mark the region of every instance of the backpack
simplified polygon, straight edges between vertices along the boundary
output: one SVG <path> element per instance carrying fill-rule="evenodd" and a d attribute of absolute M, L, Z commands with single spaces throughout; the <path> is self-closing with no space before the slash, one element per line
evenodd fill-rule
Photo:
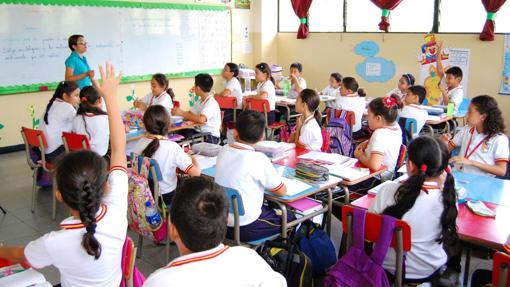
<path fill-rule="evenodd" d="M 323 129 L 321 129 L 321 133 L 323 141 L 323 143 L 321 147 L 321 152 L 330 153 L 330 134 L 327 130 Z"/>
<path fill-rule="evenodd" d="M 389 216 L 383 216 L 383 221 L 378 241 L 375 245 L 372 253 L 369 257 L 364 250 L 364 236 L 366 211 L 362 209 L 354 209 L 353 224 L 353 245 L 347 252 L 334 266 L 329 272 L 324 281 L 324 286 L 329 287 L 362 287 L 366 286 L 383 287 L 389 287 L 391 286 L 382 265 L 383 262 L 392 240 L 396 219 Z"/>
<path fill-rule="evenodd" d="M 284 239 L 272 241 L 267 241 L 263 244 L 257 247 L 256 251 L 271 267 L 271 268 L 285 277 L 287 282 L 287 286 L 292 287 L 307 287 L 314 286 L 311 261 L 304 253 L 300 251 L 297 245 L 292 241 Z"/>
<path fill-rule="evenodd" d="M 151 162 L 150 158 L 143 157 L 141 163 L 138 156 L 134 154 L 131 158 L 131 167 L 128 171 L 128 219 L 129 227 L 136 233 L 142 236 L 157 242 L 163 241 L 166 237 L 167 229 L 167 225 L 166 206 L 161 198 L 159 202 L 163 205 L 160 209 L 162 224 L 155 230 L 152 229 L 145 216 L 146 202 L 150 202 L 153 206 L 155 203 L 154 198 L 149 186 L 149 170 Z"/>
<path fill-rule="evenodd" d="M 279 135 L 281 143 L 282 142 L 289 142 L 290 136 L 290 135 L 296 131 L 296 126 L 289 123 L 287 123 L 281 130 Z"/>
<path fill-rule="evenodd" d="M 314 277 L 319 277 L 325 275 L 327 269 L 332 266 L 337 262 L 337 255 L 333 244 L 330 238 L 323 230 L 319 228 L 319 225 L 310 220 L 307 220 L 302 223 L 295 236 L 295 240 L 298 244 L 301 251 L 305 253 L 310 259 L 312 263 L 312 268 Z"/>
<path fill-rule="evenodd" d="M 144 282 L 145 282 L 145 278 L 143 274 L 139 270 L 136 266 L 137 265 L 133 266 L 136 255 L 131 253 L 137 250 L 129 247 L 134 246 L 132 239 L 128 236 L 127 236 L 123 246 L 122 259 L 122 271 L 123 275 L 121 280 L 120 287 L 129 287 L 128 281 L 126 278 L 127 274 L 129 274 L 131 267 L 133 267 L 132 282 L 132 287 L 142 287 Z"/>
<path fill-rule="evenodd" d="M 331 153 L 335 153 L 350 157 L 352 157 L 354 151 L 352 143 L 351 132 L 351 128 L 347 121 L 347 117 L 349 114 L 349 112 L 344 110 L 331 109 L 327 109 L 327 124 L 326 131 L 330 136 L 329 150 L 330 148 Z"/>

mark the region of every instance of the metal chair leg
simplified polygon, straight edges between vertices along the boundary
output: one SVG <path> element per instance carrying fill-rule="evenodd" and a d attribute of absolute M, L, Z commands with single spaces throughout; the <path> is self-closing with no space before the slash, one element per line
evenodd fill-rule
<path fill-rule="evenodd" d="M 170 234 L 170 215 L 168 212 L 167 221 L 167 230 L 165 248 L 165 255 L 166 260 L 165 264 L 169 262 L 170 256 L 170 245 L 171 241 Z"/>
<path fill-rule="evenodd" d="M 56 219 L 56 180 L 54 176 L 53 178 L 52 195 L 52 220 L 55 221 Z"/>
<path fill-rule="evenodd" d="M 34 213 L 35 211 L 35 207 L 37 196 L 37 183 L 38 167 L 34 168 L 33 177 L 32 195 L 31 204 L 31 212 Z"/>
<path fill-rule="evenodd" d="M 4 215 L 7 213 L 4 208 L 0 205 L 0 209 Z"/>
<path fill-rule="evenodd" d="M 137 252 L 136 256 L 137 258 L 141 258 L 142 249 L 143 243 L 143 237 L 142 235 L 138 235 Z"/>

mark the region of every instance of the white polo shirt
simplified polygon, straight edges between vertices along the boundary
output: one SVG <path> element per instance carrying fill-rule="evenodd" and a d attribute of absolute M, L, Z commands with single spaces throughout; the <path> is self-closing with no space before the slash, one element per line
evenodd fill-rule
<path fill-rule="evenodd" d="M 91 150 L 103 156 L 107 153 L 109 145 L 109 132 L 108 115 L 103 115 L 86 114 L 82 115 L 78 115 L 74 118 L 72 130 L 74 133 L 86 135 L 89 139 Z"/>
<path fill-rule="evenodd" d="M 468 126 L 464 126 L 461 131 L 456 134 L 450 143 L 452 147 L 460 147 L 459 156 L 467 157 L 468 159 L 489 165 L 494 165 L 498 162 L 509 162 L 509 147 L 508 138 L 505 134 L 500 134 L 487 138 L 487 135 L 478 133 L 475 128 L 472 128 Z M 459 170 L 463 172 L 488 176 L 495 177 L 493 174 L 487 173 L 476 167 L 458 164 L 454 164 L 454 169 Z"/>
<path fill-rule="evenodd" d="M 154 105 L 160 105 L 164 107 L 170 112 L 173 107 L 173 102 L 171 97 L 165 90 L 164 92 L 157 96 L 155 96 L 151 93 L 147 94 L 143 99 L 143 101 L 147 106 L 148 107 Z"/>
<path fill-rule="evenodd" d="M 172 192 L 176 189 L 177 183 L 177 179 L 176 168 L 178 168 L 187 174 L 193 166 L 191 159 L 178 144 L 167 139 L 163 139 L 159 141 L 159 147 L 152 157 L 152 158 L 156 160 L 161 171 L 162 179 L 159 183 L 159 186 L 161 194 L 167 194 Z M 141 155 L 144 149 L 154 140 L 148 137 L 142 137 L 137 143 L 134 149 L 134 153 Z"/>
<path fill-rule="evenodd" d="M 441 221 L 441 216 L 443 211 L 442 192 L 439 188 L 437 182 L 425 182 L 422 190 L 418 196 L 412 208 L 402 216 L 402 220 L 408 223 L 411 228 L 411 249 L 406 256 L 406 278 L 419 279 L 424 278 L 429 276 L 447 262 L 447 256 L 442 245 L 437 242 L 441 235 L 442 230 Z M 395 194 L 398 188 L 401 184 L 396 182 L 392 182 L 381 188 L 368 211 L 380 214 L 388 207 L 395 204 Z M 390 247 L 383 264 L 383 268 L 394 274 L 395 270 L 396 253 L 394 249 Z M 423 223 L 426 218 L 426 224 Z"/>
<path fill-rule="evenodd" d="M 361 130 L 362 124 L 362 119 L 364 111 L 366 106 L 366 102 L 364 97 L 359 97 L 356 92 L 355 94 L 349 94 L 351 95 L 343 96 L 339 95 L 336 100 L 336 108 L 339 109 L 354 112 L 355 116 L 355 123 L 353 126 L 353 132 L 357 132 L 357 131 Z"/>
<path fill-rule="evenodd" d="M 292 84 L 288 94 L 289 99 L 290 98 L 296 98 L 299 96 L 300 92 L 298 92 L 295 84 Z M 299 77 L 298 80 L 299 84 L 302 89 L 306 89 L 307 87 L 307 85 L 305 79 L 301 77 Z"/>
<path fill-rule="evenodd" d="M 170 262 L 167 266 L 160 269 L 151 274 L 143 286 L 145 287 L 178 286 L 200 287 L 204 286 L 215 287 L 283 287 L 287 286 L 286 281 L 282 275 L 272 270 L 270 266 L 253 250 L 242 246 L 231 247 L 221 244 L 212 249 L 181 256 Z"/>
<path fill-rule="evenodd" d="M 282 179 L 267 156 L 260 152 L 256 152 L 252 146 L 236 142 L 236 143 L 224 146 L 221 150 L 217 157 L 215 181 L 221 186 L 236 189 L 241 195 L 243 202 L 246 215 L 240 216 L 240 225 L 242 226 L 250 224 L 259 218 L 264 199 L 264 191 L 267 190 L 273 191 L 277 190 L 283 186 Z M 234 222 L 233 214 L 229 214 L 229 226 L 233 226 Z"/>
<path fill-rule="evenodd" d="M 97 225 L 95 237 L 101 245 L 102 250 L 100 258 L 95 260 L 93 256 L 89 255 L 82 246 L 82 238 L 86 231 L 81 221 L 70 217 L 60 223 L 61 230 L 51 232 L 30 243 L 25 247 L 24 254 L 31 266 L 38 269 L 53 265 L 59 270 L 62 287 L 102 287 L 119 286 L 122 275 L 121 265 L 123 244 L 125 240 L 128 222 L 126 217 L 127 207 L 128 179 L 126 169 L 122 167 L 113 167 L 108 178 L 110 189 L 103 199 L 103 203 L 96 216 Z"/>
<path fill-rule="evenodd" d="M 395 94 L 402 100 L 406 94 L 407 93 L 403 93 L 398 87 L 396 88 L 395 88 L 387 93 L 386 96 L 392 96 L 390 95 Z"/>
<path fill-rule="evenodd" d="M 321 149 L 323 142 L 322 136 L 321 129 L 313 114 L 307 118 L 305 120 L 301 128 L 299 138 L 299 144 L 303 146 L 308 150 L 315 151 L 321 151 Z"/>
<path fill-rule="evenodd" d="M 271 80 L 267 80 L 266 82 L 260 83 L 257 84 L 257 94 L 261 95 L 262 91 L 267 93 L 267 99 L 269 103 L 270 107 L 271 112 L 272 111 L 276 109 L 276 99 L 275 88 L 273 83 Z"/>
<path fill-rule="evenodd" d="M 228 89 L 231 93 L 231 97 L 236 97 L 237 101 L 238 109 L 242 109 L 243 101 L 243 95 L 240 82 L 239 81 L 236 77 L 233 77 L 233 78 L 225 82 L 225 89 Z"/>
<path fill-rule="evenodd" d="M 403 107 L 403 108 L 400 112 L 400 117 L 411 118 L 416 120 L 416 130 L 415 134 L 413 131 L 413 138 L 418 137 L 420 132 L 425 124 L 428 117 L 428 112 L 421 107 L 423 106 L 412 104 L 411 105 L 407 105 Z"/>
<path fill-rule="evenodd" d="M 191 112 L 196 115 L 202 115 L 206 117 L 206 124 L 196 129 L 201 132 L 211 133 L 212 136 L 216 137 L 220 137 L 221 117 L 221 113 L 220 108 L 213 95 L 209 95 L 205 100 L 197 102 L 194 105 L 191 109 Z"/>
<path fill-rule="evenodd" d="M 449 101 L 454 103 L 454 113 L 457 113 L 460 105 L 462 103 L 463 99 L 463 92 L 464 94 L 463 87 L 460 85 L 452 89 L 448 89 L 448 91 Z"/>
<path fill-rule="evenodd" d="M 340 88 L 334 88 L 329 85 L 323 89 L 322 92 L 323 95 L 332 96 L 336 98 L 340 96 Z M 332 108 L 336 108 L 336 104 L 335 101 L 328 101 L 324 103 L 327 105 L 325 106 Z"/>
<path fill-rule="evenodd" d="M 73 121 L 76 115 L 76 109 L 69 103 L 57 98 L 55 99 L 48 112 L 48 124 L 45 123 L 43 114 L 40 120 L 40 124 L 39 128 L 44 134 L 46 138 L 48 146 L 46 150 L 46 154 L 52 153 L 54 151 L 59 147 L 63 145 L 62 136 L 62 132 L 71 132 L 72 130 Z"/>
<path fill-rule="evenodd" d="M 387 170 L 380 176 L 384 180 L 390 180 L 393 175 L 394 170 L 397 162 L 400 150 L 402 143 L 402 135 L 400 127 L 396 122 L 392 125 L 377 129 L 373 133 L 369 140 L 368 146 L 365 150 L 365 154 L 368 158 L 373 154 L 379 154 L 383 155 L 383 160 L 382 164 L 386 166 Z"/>

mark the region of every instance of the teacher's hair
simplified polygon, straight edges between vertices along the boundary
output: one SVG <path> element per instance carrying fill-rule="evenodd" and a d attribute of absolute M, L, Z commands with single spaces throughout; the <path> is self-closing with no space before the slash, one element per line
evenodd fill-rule
<path fill-rule="evenodd" d="M 80 38 L 84 38 L 84 36 L 82 35 L 77 34 L 70 36 L 68 40 L 68 45 L 72 52 L 76 50 L 72 47 L 75 46 L 76 46 L 79 39 Z"/>

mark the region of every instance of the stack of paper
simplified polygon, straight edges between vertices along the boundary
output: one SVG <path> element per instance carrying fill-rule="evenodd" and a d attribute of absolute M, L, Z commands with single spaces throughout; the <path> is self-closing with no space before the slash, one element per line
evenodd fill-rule
<path fill-rule="evenodd" d="M 273 158 L 280 157 L 289 151 L 295 149 L 295 144 L 293 143 L 288 143 L 272 141 L 259 141 L 255 146 L 255 150 L 263 153 L 267 155 L 268 157 Z"/>
<path fill-rule="evenodd" d="M 367 176 L 370 174 L 370 170 L 368 168 L 364 168 L 352 167 L 341 165 L 334 165 L 326 167 L 329 169 L 330 174 L 334 175 L 349 181 L 354 181 Z"/>
<path fill-rule="evenodd" d="M 197 155 L 195 156 L 194 156 L 198 162 L 200 169 L 203 170 L 207 169 L 216 165 L 216 163 L 217 157 L 209 157 L 201 155 Z"/>

